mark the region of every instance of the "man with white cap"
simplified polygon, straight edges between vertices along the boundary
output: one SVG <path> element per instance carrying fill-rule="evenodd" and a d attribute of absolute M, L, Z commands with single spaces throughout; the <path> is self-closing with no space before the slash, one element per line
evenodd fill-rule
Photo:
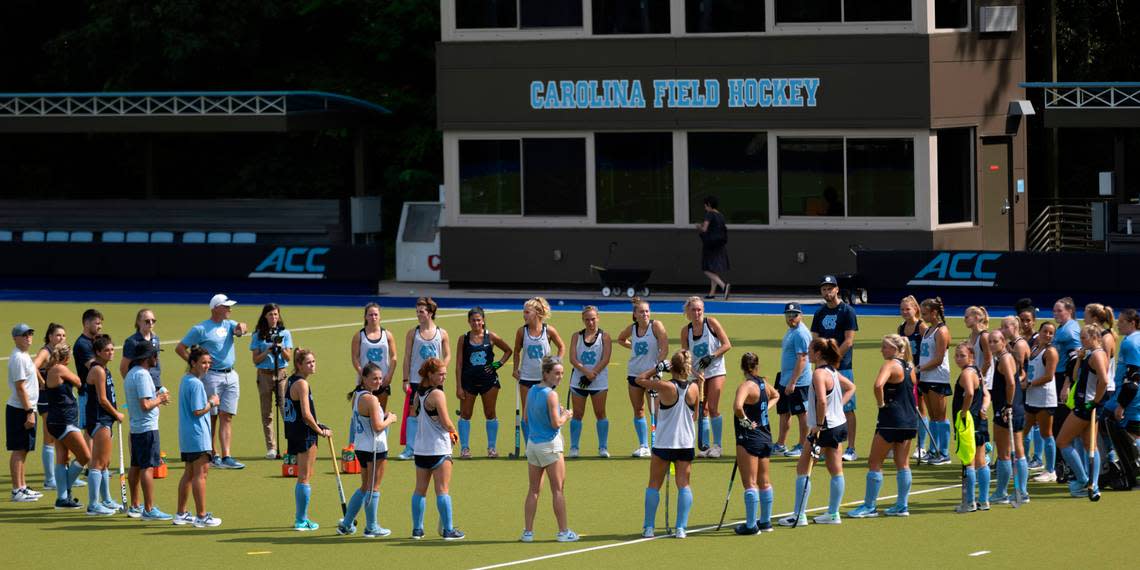
<path fill-rule="evenodd" d="M 22 323 L 14 326 L 11 332 L 15 347 L 10 356 L 8 366 L 8 382 L 11 392 L 5 411 L 7 448 L 11 453 L 9 464 L 12 484 L 11 501 L 16 502 L 30 502 L 39 500 L 43 494 L 27 488 L 25 477 L 25 463 L 27 454 L 35 449 L 36 405 L 39 395 L 39 388 L 35 365 L 28 352 L 33 341 L 34 329 Z"/>
<path fill-rule="evenodd" d="M 246 323 L 236 322 L 228 318 L 236 302 L 219 293 L 211 298 L 209 305 L 211 313 L 210 318 L 192 327 L 176 347 L 175 351 L 183 360 L 188 360 L 190 347 L 197 345 L 208 351 L 212 359 L 212 368 L 202 379 L 208 396 L 218 395 L 221 404 L 212 412 L 211 437 L 217 436 L 217 452 L 214 457 L 214 467 L 226 469 L 243 469 L 245 465 L 236 461 L 231 454 L 232 428 L 233 416 L 237 414 L 240 390 L 238 374 L 233 369 L 235 359 L 234 338 L 244 336 L 248 330 Z"/>

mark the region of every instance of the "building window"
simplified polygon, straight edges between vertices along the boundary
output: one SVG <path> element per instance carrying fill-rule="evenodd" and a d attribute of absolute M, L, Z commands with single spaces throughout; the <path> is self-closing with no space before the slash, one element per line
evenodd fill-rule
<path fill-rule="evenodd" d="M 703 199 L 709 195 L 715 195 L 729 223 L 738 224 L 768 224 L 768 190 L 767 137 L 764 132 L 723 132 L 719 133 L 688 133 L 689 205 L 689 222 L 698 223 L 704 220 Z"/>
<path fill-rule="evenodd" d="M 670 0 L 593 0 L 592 5 L 593 33 L 598 35 L 621 34 L 670 34 Z"/>
<path fill-rule="evenodd" d="M 809 23 L 842 22 L 842 0 L 776 0 L 775 8 L 776 22 L 781 23 Z"/>
<path fill-rule="evenodd" d="M 885 22 L 908 21 L 912 20 L 911 5 L 911 0 L 844 0 L 844 22 Z"/>
<path fill-rule="evenodd" d="M 455 6 L 456 28 L 461 29 L 517 28 L 517 0 L 455 0 Z"/>
<path fill-rule="evenodd" d="M 583 11 L 582 0 L 519 0 L 519 7 L 521 23 L 521 28 L 549 28 L 560 27 L 581 28 L 583 24 Z"/>
<path fill-rule="evenodd" d="M 763 1 L 715 0 L 685 0 L 686 20 L 686 33 L 722 33 L 765 32 L 765 7 Z"/>
<path fill-rule="evenodd" d="M 456 29 L 551 28 L 564 27 L 581 28 L 583 20 L 582 0 L 455 0 Z"/>
<path fill-rule="evenodd" d="M 524 216 L 583 216 L 587 215 L 586 194 L 586 156 L 584 139 L 523 139 L 523 167 Z"/>
<path fill-rule="evenodd" d="M 776 0 L 775 11 L 777 23 L 827 23 L 850 22 L 885 22 L 908 21 L 912 20 L 911 0 Z"/>
<path fill-rule="evenodd" d="M 844 170 L 843 139 L 811 139 L 779 138 L 778 143 L 778 186 L 779 216 L 845 216 L 845 209 L 843 200 L 844 186 Z"/>
<path fill-rule="evenodd" d="M 937 147 L 938 224 L 969 223 L 974 221 L 974 183 L 975 179 L 974 152 L 974 134 L 972 129 L 967 128 L 945 129 L 936 131 Z"/>
<path fill-rule="evenodd" d="M 521 161 L 519 140 L 459 140 L 460 214 L 517 215 L 521 213 Z"/>
<path fill-rule="evenodd" d="M 960 29 L 969 27 L 969 10 L 970 4 L 969 0 L 935 0 L 935 27 L 939 29 Z"/>
<path fill-rule="evenodd" d="M 596 191 L 597 223 L 644 223 L 673 224 L 673 168 L 672 133 L 664 132 L 647 133 L 599 133 L 595 135 Z"/>
<path fill-rule="evenodd" d="M 847 200 L 847 214 L 852 217 L 913 217 L 915 213 L 915 202 L 914 142 L 912 138 L 896 139 L 862 139 L 848 138 L 846 142 Z"/>

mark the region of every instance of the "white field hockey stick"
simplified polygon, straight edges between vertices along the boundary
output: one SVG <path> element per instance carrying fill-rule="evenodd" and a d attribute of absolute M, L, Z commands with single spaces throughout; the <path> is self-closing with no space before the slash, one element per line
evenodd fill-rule
<path fill-rule="evenodd" d="M 810 436 L 805 439 L 809 446 L 802 451 L 809 453 L 806 476 L 803 489 L 800 495 L 805 495 L 810 482 L 813 468 L 818 458 L 819 450 L 816 444 L 816 438 Z M 795 519 L 792 526 L 793 529 L 797 527 L 802 517 L 806 516 L 807 505 L 806 504 L 806 495 L 801 503 L 801 507 L 799 511 L 794 513 Z"/>
<path fill-rule="evenodd" d="M 339 463 L 331 437 L 328 437 L 327 440 L 330 451 L 330 456 L 332 460 L 336 477 L 338 494 L 339 494 L 340 505 L 342 512 L 342 517 L 346 515 L 347 511 L 346 501 L 341 474 L 339 467 Z"/>
<path fill-rule="evenodd" d="M 1093 467 L 1097 450 L 1097 424 L 1096 409 L 1094 405 L 1090 410 L 1090 422 L 1089 429 L 1090 435 L 1088 477 L 1087 496 L 1090 501 L 1095 502 L 1100 501 L 1100 494 L 1093 484 L 1094 473 L 1093 472 Z"/>
<path fill-rule="evenodd" d="M 127 478 L 125 472 L 122 427 L 122 422 L 118 422 L 118 436 L 119 466 L 118 471 L 120 483 L 121 497 L 122 508 L 125 514 L 128 510 L 127 485 Z"/>
<path fill-rule="evenodd" d="M 521 419 L 520 405 L 521 393 L 521 384 L 516 380 L 515 418 L 514 445 L 514 452 L 507 455 L 511 459 L 517 459 L 520 455 Z"/>
<path fill-rule="evenodd" d="M 1021 504 L 1021 496 L 1022 490 L 1019 489 L 1019 478 L 1016 473 L 1012 468 L 1012 461 L 1016 455 L 1013 420 L 1013 409 L 1010 405 L 1005 414 L 1005 419 L 1007 423 L 1007 428 L 1009 444 L 1009 454 L 1011 462 L 1011 472 L 1014 472 L 1013 483 L 1014 496 L 1010 500 L 1011 507 L 1017 509 Z"/>

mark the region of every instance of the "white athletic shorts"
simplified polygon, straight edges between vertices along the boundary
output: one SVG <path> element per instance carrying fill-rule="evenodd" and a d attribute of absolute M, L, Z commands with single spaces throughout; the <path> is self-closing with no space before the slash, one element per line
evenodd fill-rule
<path fill-rule="evenodd" d="M 543 468 L 557 462 L 562 456 L 565 447 L 560 433 L 551 441 L 539 443 L 528 441 L 526 447 L 526 456 L 529 464 Z"/>
<path fill-rule="evenodd" d="M 208 371 L 202 379 L 208 397 L 217 394 L 220 400 L 220 405 L 211 412 L 214 416 L 220 411 L 233 415 L 237 415 L 240 390 L 238 373 L 232 370 L 227 373 Z"/>

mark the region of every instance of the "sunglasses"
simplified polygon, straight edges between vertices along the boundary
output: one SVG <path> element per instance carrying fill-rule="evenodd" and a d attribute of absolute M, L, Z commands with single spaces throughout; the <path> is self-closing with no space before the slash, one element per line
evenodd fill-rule
<path fill-rule="evenodd" d="M 144 318 L 143 323 L 148 324 L 153 324 L 157 323 L 157 319 L 145 319 Z"/>

